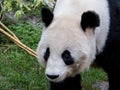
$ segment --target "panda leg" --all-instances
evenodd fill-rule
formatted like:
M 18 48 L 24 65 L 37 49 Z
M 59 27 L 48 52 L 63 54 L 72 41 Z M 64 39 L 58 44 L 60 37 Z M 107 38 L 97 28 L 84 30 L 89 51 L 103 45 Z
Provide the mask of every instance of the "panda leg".
M 96 62 L 98 66 L 102 67 L 107 74 L 108 74 L 109 86 L 109 90 L 120 90 L 120 82 L 119 84 L 120 80 L 120 41 L 118 40 L 114 40 L 114 43 L 113 41 L 111 42 L 107 42 L 105 47 L 102 53 L 98 54 L 96 57 L 95 63 Z
M 120 80 L 120 41 L 117 40 L 113 42 L 108 44 L 107 49 L 108 47 L 107 51 L 108 57 L 107 56 L 108 60 L 106 64 L 108 66 L 107 69 L 108 76 L 109 82 L 109 90 L 120 90 L 120 82 L 119 84 Z
M 58 83 L 50 82 L 50 90 L 82 90 L 81 83 L 80 85 L 81 79 L 80 73 L 79 75 L 74 76 L 76 77 L 71 77 L 66 79 L 63 81 Z
M 111 67 L 108 73 L 109 85 L 109 90 L 120 90 L 120 82 L 119 84 L 120 78 L 120 65 L 119 67 L 115 66 Z

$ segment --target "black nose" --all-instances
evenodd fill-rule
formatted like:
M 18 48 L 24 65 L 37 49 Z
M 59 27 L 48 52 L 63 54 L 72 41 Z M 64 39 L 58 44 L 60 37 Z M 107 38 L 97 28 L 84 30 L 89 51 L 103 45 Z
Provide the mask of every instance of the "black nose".
M 48 75 L 47 73 L 47 77 L 51 79 L 55 79 L 59 77 L 59 75 Z

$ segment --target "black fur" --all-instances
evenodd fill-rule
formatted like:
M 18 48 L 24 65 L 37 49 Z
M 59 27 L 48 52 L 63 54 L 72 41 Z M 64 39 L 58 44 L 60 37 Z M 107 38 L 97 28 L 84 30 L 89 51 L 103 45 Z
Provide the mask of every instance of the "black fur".
M 42 20 L 44 23 L 46 27 L 48 27 L 52 21 L 54 16 L 52 12 L 47 8 L 42 8 L 41 11 Z
M 67 50 L 65 50 L 62 54 L 62 56 L 61 56 L 66 65 L 70 65 L 74 63 L 74 61 L 73 57 L 72 57 L 70 52 Z
M 120 82 L 119 84 L 120 80 L 120 0 L 108 0 L 110 9 L 110 28 L 108 38 L 106 42 L 105 46 L 102 53 L 101 53 L 97 55 L 96 54 L 96 58 L 95 62 L 98 63 L 96 64 L 102 67 L 108 75 L 109 85 L 109 90 L 120 90 Z
M 99 26 L 100 22 L 99 17 L 95 12 L 91 11 L 86 11 L 88 12 L 84 12 L 81 18 L 81 26 L 84 31 L 85 31 L 85 30 L 87 27 L 94 28 Z
M 47 61 L 50 55 L 50 48 L 47 48 L 45 53 L 44 54 L 44 59 L 47 63 Z
M 51 89 L 49 90 L 82 90 L 80 83 L 81 79 L 80 74 L 78 75 L 74 76 L 76 77 L 71 77 L 66 79 L 63 81 L 58 83 L 50 82 L 50 85 Z

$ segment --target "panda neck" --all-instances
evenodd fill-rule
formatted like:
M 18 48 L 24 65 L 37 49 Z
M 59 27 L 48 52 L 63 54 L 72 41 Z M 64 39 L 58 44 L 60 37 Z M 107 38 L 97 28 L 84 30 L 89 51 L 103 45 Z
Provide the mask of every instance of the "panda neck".
M 76 75 L 75 77 L 71 77 L 66 79 L 63 81 L 58 83 L 50 82 L 50 87 L 51 89 L 49 90 L 81 90 L 80 81 L 81 79 L 80 74 Z

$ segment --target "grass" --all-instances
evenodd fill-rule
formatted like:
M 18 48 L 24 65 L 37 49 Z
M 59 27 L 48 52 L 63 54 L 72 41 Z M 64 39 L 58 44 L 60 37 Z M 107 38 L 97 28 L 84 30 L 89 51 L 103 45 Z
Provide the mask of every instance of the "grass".
M 88 85 L 86 86 L 92 88 L 92 85 L 96 83 L 96 82 L 100 82 L 104 80 L 107 80 L 107 75 L 106 74 L 102 69 L 98 68 L 90 68 L 89 70 L 83 73 L 82 74 L 83 84 Z M 84 90 L 86 90 L 85 88 Z M 94 89 L 93 88 L 93 90 L 94 90 Z M 95 90 L 96 90 L 96 89 L 95 88 Z
M 2 35 L 3 38 L 0 39 L 1 40 L 0 49 L 0 90 L 47 90 L 49 89 L 49 85 L 47 80 L 46 79 L 44 75 L 44 70 L 41 68 L 40 67 L 36 59 L 37 58 L 35 58 L 31 56 L 23 50 L 17 46 L 15 45 L 7 39 Z M 37 26 L 30 24 L 32 23 L 26 22 L 28 23 L 18 23 L 15 25 L 10 25 L 8 26 L 18 37 L 23 43 L 30 47 L 34 50 L 36 49 L 41 33 L 41 26 Z M 106 80 L 106 74 L 100 69 L 96 69 L 90 68 L 90 70 L 82 74 L 83 82 L 83 83 L 89 87 L 91 87 L 95 82 L 103 80 Z

